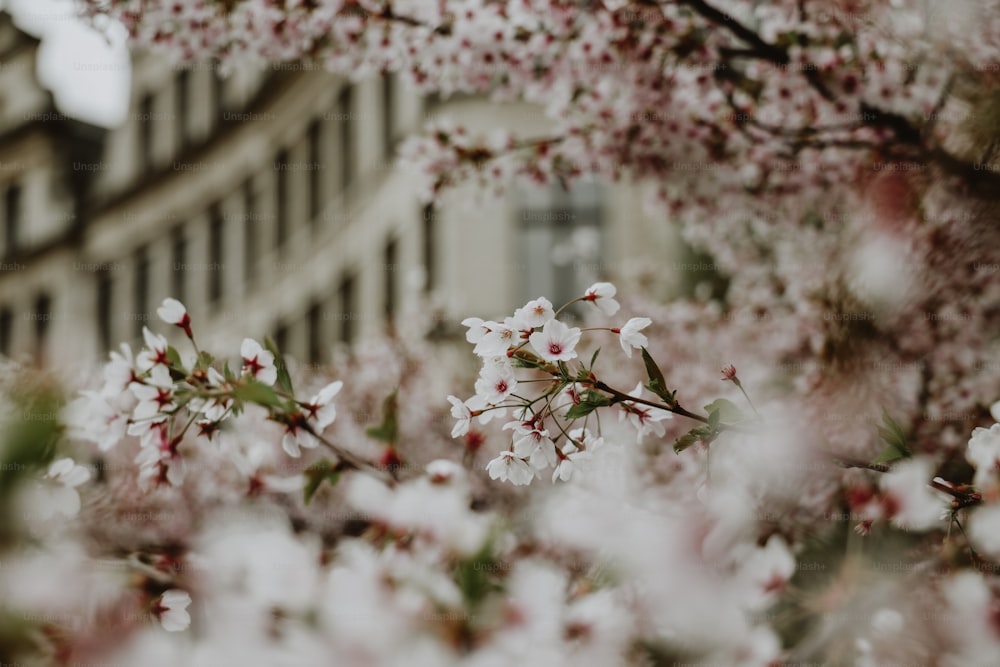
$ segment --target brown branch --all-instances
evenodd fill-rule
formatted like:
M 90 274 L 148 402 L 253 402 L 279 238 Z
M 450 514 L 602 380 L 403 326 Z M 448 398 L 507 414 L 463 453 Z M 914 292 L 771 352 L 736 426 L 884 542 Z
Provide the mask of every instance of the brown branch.
M 753 30 L 744 25 L 728 14 L 702 0 L 678 0 L 678 4 L 689 8 L 702 17 L 711 22 L 725 28 L 736 37 L 751 47 L 750 53 L 764 60 L 777 64 L 785 65 L 791 61 L 786 49 L 768 42 Z

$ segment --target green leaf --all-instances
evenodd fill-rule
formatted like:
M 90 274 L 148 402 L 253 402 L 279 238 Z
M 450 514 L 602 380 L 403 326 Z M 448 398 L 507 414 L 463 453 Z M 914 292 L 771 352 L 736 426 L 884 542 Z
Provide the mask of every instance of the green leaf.
M 215 361 L 214 356 L 206 351 L 201 351 L 198 356 L 195 366 L 197 368 L 203 369 L 207 369 Z
M 462 593 L 467 609 L 476 609 L 490 593 L 500 589 L 497 581 L 499 572 L 505 567 L 493 557 L 491 545 L 488 543 L 473 556 L 462 559 L 457 563 L 454 578 Z
M 305 471 L 306 483 L 304 487 L 304 503 L 309 504 L 324 480 L 327 480 L 331 486 L 335 486 L 339 480 L 340 475 L 328 459 L 323 459 L 311 465 Z
M 674 452 L 678 454 L 702 440 L 711 441 L 715 434 L 715 429 L 708 425 L 696 427 L 686 434 L 676 439 L 673 446 Z
M 383 418 L 380 425 L 366 429 L 366 434 L 374 439 L 394 445 L 398 438 L 398 418 L 397 420 L 398 408 L 397 399 L 398 387 L 383 400 Z
M 713 414 L 718 414 L 716 421 L 717 425 L 719 421 L 730 423 L 742 421 L 746 418 L 740 409 L 733 403 L 727 399 L 720 398 L 703 407 L 709 415 L 710 420 Z
M 233 393 L 238 400 L 263 406 L 279 408 L 284 404 L 272 387 L 252 379 L 234 387 Z
M 601 348 L 597 348 L 593 354 L 591 360 L 590 359 L 589 369 L 592 370 L 595 364 L 599 354 L 601 350 Z
M 285 359 L 277 347 L 275 342 L 269 337 L 265 337 L 265 348 L 272 353 L 274 357 L 277 374 L 277 382 L 280 389 L 290 395 L 294 395 L 294 392 L 290 376 L 288 372 L 288 366 Z
M 905 435 L 900 425 L 892 419 L 883 406 L 882 411 L 882 426 L 877 427 L 880 438 L 887 444 L 886 448 L 874 463 L 889 463 L 900 459 L 912 457 L 912 452 L 907 445 Z
M 668 389 L 662 372 L 644 346 L 641 350 L 642 356 L 646 371 L 650 381 L 647 387 L 655 394 L 669 403 L 673 403 L 673 395 Z
M 567 379 L 571 377 L 569 373 L 569 369 L 566 363 L 562 361 L 558 361 L 557 364 L 562 378 Z
M 168 346 L 166 352 L 167 359 L 170 361 L 171 366 L 175 367 L 179 369 L 183 369 L 181 357 L 178 350 L 172 346 Z
M 581 402 L 570 407 L 565 414 L 564 417 L 568 419 L 574 419 L 586 416 L 598 408 L 611 405 L 611 398 L 599 393 L 589 390 L 581 396 Z

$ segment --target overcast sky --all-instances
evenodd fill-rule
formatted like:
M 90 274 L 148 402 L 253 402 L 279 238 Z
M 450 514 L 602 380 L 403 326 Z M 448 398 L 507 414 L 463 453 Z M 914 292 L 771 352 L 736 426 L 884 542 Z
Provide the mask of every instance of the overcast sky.
M 43 39 L 39 55 L 39 78 L 46 87 L 53 91 L 59 110 L 66 115 L 98 125 L 111 127 L 123 121 L 127 113 L 130 67 L 125 42 L 125 30 L 119 24 L 109 31 L 112 44 L 108 44 L 108 38 L 88 27 L 75 17 L 73 0 L 0 0 L 12 13 L 18 27 Z

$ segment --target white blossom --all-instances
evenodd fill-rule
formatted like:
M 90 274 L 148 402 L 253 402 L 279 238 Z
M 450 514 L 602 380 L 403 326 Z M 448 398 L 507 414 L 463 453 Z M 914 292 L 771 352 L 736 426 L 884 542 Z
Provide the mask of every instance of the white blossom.
M 643 329 L 649 326 L 652 322 L 649 318 L 642 317 L 640 318 L 631 318 L 619 331 L 619 341 L 621 346 L 627 357 L 631 358 L 633 348 L 638 349 L 649 346 L 647 337 L 639 332 Z
M 527 485 L 535 478 L 535 470 L 527 462 L 510 451 L 503 451 L 499 456 L 488 463 L 486 469 L 492 479 L 502 481 L 509 481 L 515 485 Z
M 532 347 L 542 359 L 549 362 L 568 361 L 577 357 L 575 349 L 581 337 L 581 329 L 574 327 L 570 327 L 557 319 L 553 319 L 546 323 L 541 332 L 533 332 L 528 339 Z

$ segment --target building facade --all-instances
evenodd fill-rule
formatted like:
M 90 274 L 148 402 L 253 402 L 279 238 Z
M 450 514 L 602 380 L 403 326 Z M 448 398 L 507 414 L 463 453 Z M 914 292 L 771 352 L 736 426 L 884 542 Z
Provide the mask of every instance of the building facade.
M 354 83 L 305 63 L 239 70 L 223 77 L 213 65 L 174 66 L 149 55 L 134 58 L 128 118 L 119 127 L 103 130 L 61 117 L 27 65 L 14 69 L 10 62 L 32 62 L 38 44 L 3 19 L 0 78 L 3 89 L 33 91 L 14 95 L 21 108 L 0 107 L 4 116 L 0 146 L 4 257 L 13 268 L 0 272 L 0 352 L 9 355 L 31 354 L 50 364 L 98 358 L 122 341 L 137 342 L 163 297 L 174 296 L 187 304 L 208 349 L 236 345 L 241 337 L 271 335 L 295 360 L 326 362 L 335 346 L 392 331 L 403 331 L 417 309 L 433 308 L 444 332 L 457 330 L 456 322 L 468 315 L 498 316 L 539 295 L 568 299 L 595 279 L 614 278 L 642 259 L 662 259 L 673 241 L 667 226 L 642 215 L 636 189 L 627 185 L 516 193 L 497 201 L 482 201 L 472 185 L 456 189 L 433 209 L 416 198 L 416 175 L 393 165 L 397 142 L 437 115 L 447 115 L 473 132 L 505 126 L 526 134 L 545 131 L 546 121 L 534 107 L 514 104 L 497 106 L 478 98 L 431 103 L 406 91 L 394 75 Z

